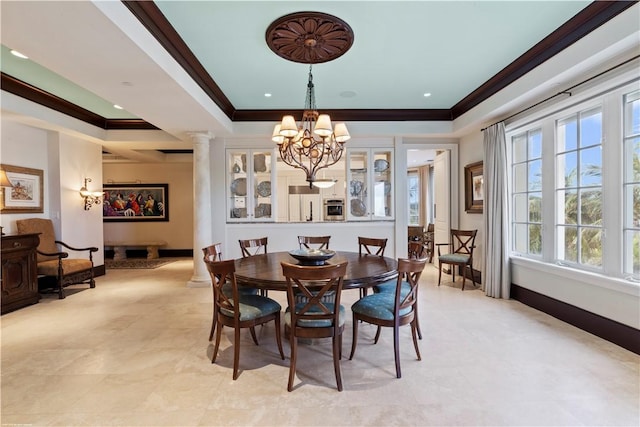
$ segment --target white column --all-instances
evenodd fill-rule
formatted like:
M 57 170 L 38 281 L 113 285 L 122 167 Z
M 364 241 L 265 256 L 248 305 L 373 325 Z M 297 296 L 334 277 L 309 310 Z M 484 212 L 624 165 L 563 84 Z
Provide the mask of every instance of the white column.
M 202 287 L 211 286 L 211 279 L 206 267 L 202 259 L 202 253 L 201 249 L 213 243 L 212 241 L 211 206 L 211 187 L 210 164 L 210 140 L 214 138 L 213 134 L 209 132 L 193 132 L 188 134 L 192 138 L 193 144 L 193 180 L 194 196 L 193 194 L 194 230 L 193 249 L 194 269 L 192 277 L 187 283 L 187 287 Z

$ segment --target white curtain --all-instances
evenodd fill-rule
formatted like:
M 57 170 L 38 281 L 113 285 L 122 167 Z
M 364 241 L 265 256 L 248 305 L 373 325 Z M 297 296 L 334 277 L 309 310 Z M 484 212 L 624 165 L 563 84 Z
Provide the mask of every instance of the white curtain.
M 509 258 L 509 229 L 508 206 L 509 191 L 508 184 L 508 175 L 509 167 L 507 159 L 507 148 L 504 127 L 504 123 L 497 123 L 484 130 L 484 168 L 483 172 L 485 196 L 484 201 L 484 221 L 485 255 L 483 274 L 486 295 L 490 297 L 509 299 L 511 282 Z

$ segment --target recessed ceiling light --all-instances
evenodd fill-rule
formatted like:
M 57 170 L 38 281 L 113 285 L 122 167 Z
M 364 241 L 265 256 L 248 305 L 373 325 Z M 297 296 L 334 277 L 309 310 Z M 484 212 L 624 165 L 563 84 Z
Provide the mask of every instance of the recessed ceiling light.
M 267 98 L 272 96 L 272 94 L 270 93 L 265 93 L 264 96 L 267 97 Z
M 15 50 L 11 50 L 11 54 L 12 54 L 17 57 L 24 59 L 28 59 L 28 56 L 25 55 Z
M 120 106 L 116 104 L 115 104 L 112 106 L 116 109 L 122 110 L 124 108 Z
M 430 97 L 431 95 L 431 93 L 427 92 L 428 93 L 424 93 L 423 96 L 426 97 Z

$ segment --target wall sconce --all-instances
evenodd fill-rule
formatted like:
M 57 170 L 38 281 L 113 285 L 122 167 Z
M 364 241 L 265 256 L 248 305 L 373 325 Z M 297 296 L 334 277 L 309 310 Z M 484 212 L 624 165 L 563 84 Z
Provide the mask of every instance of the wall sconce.
M 87 182 L 92 182 L 91 178 L 85 178 L 83 187 L 79 190 L 80 194 L 84 199 L 85 204 L 84 205 L 84 210 L 90 210 L 91 206 L 95 204 L 100 204 L 103 196 L 103 192 L 99 191 L 93 192 L 88 190 L 87 186 Z

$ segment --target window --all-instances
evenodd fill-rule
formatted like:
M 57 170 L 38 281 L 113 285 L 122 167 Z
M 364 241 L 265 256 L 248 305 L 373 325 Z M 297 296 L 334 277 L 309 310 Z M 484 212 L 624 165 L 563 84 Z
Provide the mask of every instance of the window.
M 555 105 L 510 124 L 506 135 L 510 151 L 510 192 L 511 252 L 514 257 L 531 259 L 540 262 L 589 273 L 589 280 L 596 278 L 640 282 L 640 80 L 633 76 L 626 80 L 618 79 L 587 89 L 578 97 L 562 100 Z
M 556 128 L 556 189 L 557 259 L 572 264 L 578 264 L 598 268 L 602 268 L 602 235 L 603 231 L 602 190 L 602 114 L 601 107 L 585 110 L 557 121 Z
M 408 225 L 417 226 L 421 225 L 420 220 L 420 183 L 419 174 L 417 170 L 413 170 L 408 172 L 408 178 L 407 178 L 409 198 L 409 212 Z
M 624 274 L 636 280 L 640 280 L 640 90 L 625 95 L 623 104 L 624 112 L 624 171 L 623 178 L 624 212 L 623 238 L 624 252 Z
M 512 162 L 512 173 L 513 191 L 512 195 L 513 217 L 512 227 L 513 237 L 512 249 L 521 254 L 541 255 L 542 251 L 542 133 L 539 128 L 516 135 L 511 138 Z

